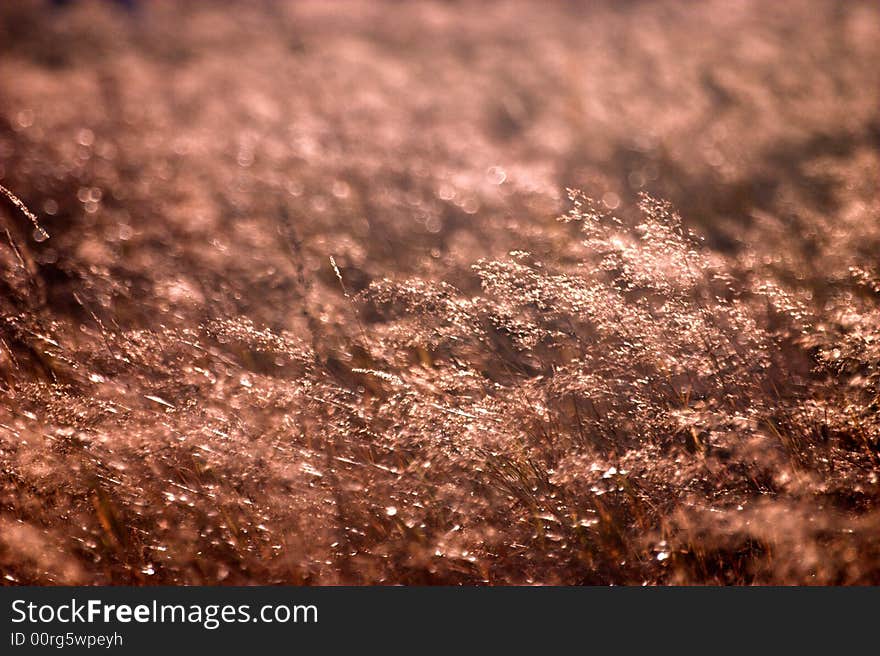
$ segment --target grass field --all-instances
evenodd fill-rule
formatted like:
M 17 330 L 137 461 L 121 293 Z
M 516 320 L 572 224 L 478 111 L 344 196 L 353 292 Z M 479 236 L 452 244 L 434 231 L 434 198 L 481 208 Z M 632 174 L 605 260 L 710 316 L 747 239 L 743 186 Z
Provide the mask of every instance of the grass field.
M 880 39 L 880 5 L 875 1 L 527 2 L 69 2 L 65 6 L 34 0 L 0 4 L 0 183 L 10 193 L 0 196 L 0 581 L 5 584 L 880 584 Z

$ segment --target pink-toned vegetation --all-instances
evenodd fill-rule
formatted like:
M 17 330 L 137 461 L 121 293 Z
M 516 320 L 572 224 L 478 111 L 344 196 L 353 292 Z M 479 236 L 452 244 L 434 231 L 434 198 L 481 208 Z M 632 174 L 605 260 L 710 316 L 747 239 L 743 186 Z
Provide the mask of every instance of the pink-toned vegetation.
M 11 195 L 0 199 L 0 576 L 6 584 L 457 584 L 880 583 L 880 116 L 880 7 L 874 2 L 720 0 L 703 2 L 481 3 L 450 2 L 142 3 L 131 12 L 108 2 L 81 2 L 59 9 L 37 1 L 0 4 L 0 183 L 35 213 L 47 240 Z

